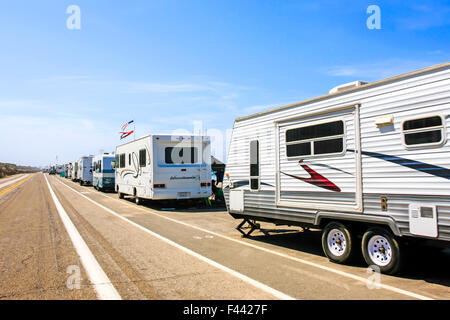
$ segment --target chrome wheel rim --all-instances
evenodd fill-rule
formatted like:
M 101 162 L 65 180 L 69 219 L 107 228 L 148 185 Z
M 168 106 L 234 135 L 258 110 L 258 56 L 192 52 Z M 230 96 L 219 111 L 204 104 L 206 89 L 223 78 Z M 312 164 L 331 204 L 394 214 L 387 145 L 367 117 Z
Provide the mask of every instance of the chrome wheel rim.
M 333 229 L 328 233 L 327 242 L 328 248 L 331 253 L 336 256 L 342 256 L 346 251 L 347 245 L 346 240 L 344 234 L 341 230 L 337 229 Z
M 376 265 L 381 266 L 385 266 L 389 264 L 392 260 L 392 248 L 388 240 L 384 237 L 380 235 L 376 235 L 371 237 L 368 243 L 368 252 L 371 259 Z

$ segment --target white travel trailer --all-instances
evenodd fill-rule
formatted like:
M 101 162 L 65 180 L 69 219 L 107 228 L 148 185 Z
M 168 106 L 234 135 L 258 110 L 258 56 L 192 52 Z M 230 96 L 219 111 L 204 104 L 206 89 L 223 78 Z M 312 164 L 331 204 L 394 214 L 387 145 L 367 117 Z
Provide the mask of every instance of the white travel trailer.
M 65 165 L 66 169 L 66 177 L 67 179 L 71 179 L 72 173 L 72 163 L 70 162 Z
M 79 181 L 80 185 L 85 185 L 92 184 L 93 179 L 93 175 L 92 162 L 93 156 L 82 156 L 78 161 L 77 181 Z
M 149 135 L 134 141 L 118 146 L 115 152 L 116 160 L 114 166 L 116 171 L 115 176 L 115 186 L 120 198 L 127 194 L 135 197 L 136 203 L 140 203 L 141 199 L 161 200 L 166 199 L 185 199 L 206 198 L 211 195 L 211 171 L 210 140 L 207 136 Z
M 78 180 L 78 161 L 75 161 L 71 163 L 71 180 L 75 182 Z
M 238 229 L 247 221 L 253 230 L 259 226 L 254 221 L 264 221 L 282 225 L 292 225 L 322 229 L 322 244 L 324 252 L 332 262 L 346 263 L 361 249 L 367 264 L 378 266 L 383 273 L 394 273 L 398 271 L 404 256 L 403 246 L 409 244 L 430 244 L 448 247 L 450 239 L 450 145 L 449 141 L 450 129 L 450 62 L 371 83 L 357 83 L 352 87 L 344 85 L 345 89 L 335 88 L 332 93 L 298 103 L 235 119 L 225 173 L 224 188 L 228 211 L 235 219 L 244 219 Z M 416 250 L 411 259 L 420 258 L 420 250 Z
M 93 185 L 95 189 L 100 190 L 104 190 L 106 189 L 111 190 L 115 190 L 115 171 L 112 165 L 115 159 L 114 154 L 102 153 L 102 154 L 95 156 L 92 161 L 93 171 Z

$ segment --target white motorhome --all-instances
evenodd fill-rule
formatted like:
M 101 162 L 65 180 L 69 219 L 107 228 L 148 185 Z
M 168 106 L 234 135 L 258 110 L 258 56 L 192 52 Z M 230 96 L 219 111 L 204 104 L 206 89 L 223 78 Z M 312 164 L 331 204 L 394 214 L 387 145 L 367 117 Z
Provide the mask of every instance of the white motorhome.
M 66 167 L 66 177 L 67 179 L 71 179 L 72 171 L 72 163 L 70 162 L 65 165 Z
M 93 156 L 82 156 L 78 161 L 77 181 L 79 181 L 80 185 L 85 185 L 92 184 L 93 179 L 93 175 L 92 162 Z
M 78 181 L 78 161 L 73 161 L 71 164 L 71 180 L 75 182 Z
M 115 153 L 116 159 L 114 166 L 115 170 L 115 189 L 121 199 L 126 194 L 135 197 L 136 203 L 140 203 L 141 199 L 161 200 L 166 199 L 185 199 L 206 198 L 211 195 L 211 171 L 210 140 L 208 136 L 149 135 L 116 147 Z
M 112 164 L 115 160 L 114 154 L 102 153 L 102 154 L 95 156 L 92 161 L 93 163 L 93 185 L 95 189 L 100 190 L 115 190 L 115 172 Z
M 450 116 L 450 62 L 371 83 L 357 82 L 354 86 L 344 85 L 342 89 L 336 88 L 329 94 L 237 119 L 234 124 L 225 173 L 224 188 L 228 211 L 234 218 L 243 220 L 251 225 L 253 230 L 258 227 L 255 221 L 264 221 L 282 225 L 293 225 L 322 229 L 322 246 L 327 257 L 333 262 L 346 263 L 361 249 L 366 263 L 378 266 L 383 273 L 396 273 L 404 259 L 404 244 L 428 244 L 448 246 L 450 242 Z M 411 258 L 421 259 L 420 250 L 416 250 Z

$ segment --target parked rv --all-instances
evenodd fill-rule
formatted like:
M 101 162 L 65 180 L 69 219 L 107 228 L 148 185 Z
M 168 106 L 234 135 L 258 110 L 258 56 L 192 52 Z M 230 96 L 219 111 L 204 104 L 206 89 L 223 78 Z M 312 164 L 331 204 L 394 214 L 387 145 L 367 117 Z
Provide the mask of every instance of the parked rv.
M 72 179 L 72 163 L 70 162 L 66 164 L 67 171 L 66 178 L 68 179 Z
M 112 165 L 116 157 L 112 154 L 104 153 L 94 157 L 92 161 L 93 171 L 93 185 L 95 189 L 100 190 L 115 190 L 115 171 Z
M 82 185 L 88 185 L 92 184 L 93 179 L 93 175 L 92 162 L 93 156 L 82 156 L 78 161 L 77 181 Z
M 152 199 L 156 200 L 169 199 L 195 199 L 206 198 L 211 195 L 211 171 L 210 140 L 208 136 L 149 135 L 116 147 L 115 155 L 115 189 L 121 199 L 126 195 L 134 196 L 136 203 L 140 203 L 142 199 Z
M 449 246 L 450 237 L 450 146 L 448 142 L 450 122 L 450 62 L 372 83 L 357 82 L 337 87 L 329 94 L 301 102 L 236 119 L 234 124 L 225 173 L 224 192 L 229 213 L 235 218 L 249 223 L 253 229 L 257 227 L 256 221 L 266 221 L 281 225 L 292 225 L 322 229 L 322 244 L 324 253 L 332 262 L 347 263 L 361 250 L 367 264 L 379 267 L 382 272 L 392 274 L 398 271 L 404 260 L 404 245 L 425 244 Z M 412 258 L 421 259 L 421 250 L 414 250 Z
M 77 182 L 78 180 L 78 161 L 74 161 L 71 166 L 72 168 L 71 177 L 72 181 Z

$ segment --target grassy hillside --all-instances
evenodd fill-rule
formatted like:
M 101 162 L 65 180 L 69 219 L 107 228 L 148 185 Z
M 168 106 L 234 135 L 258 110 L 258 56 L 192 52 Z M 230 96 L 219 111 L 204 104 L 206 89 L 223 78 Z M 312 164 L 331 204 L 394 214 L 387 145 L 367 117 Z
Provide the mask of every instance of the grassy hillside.
M 38 168 L 22 166 L 18 166 L 13 164 L 1 163 L 0 164 L 0 178 L 11 175 L 15 174 L 24 173 L 36 172 L 40 170 Z

